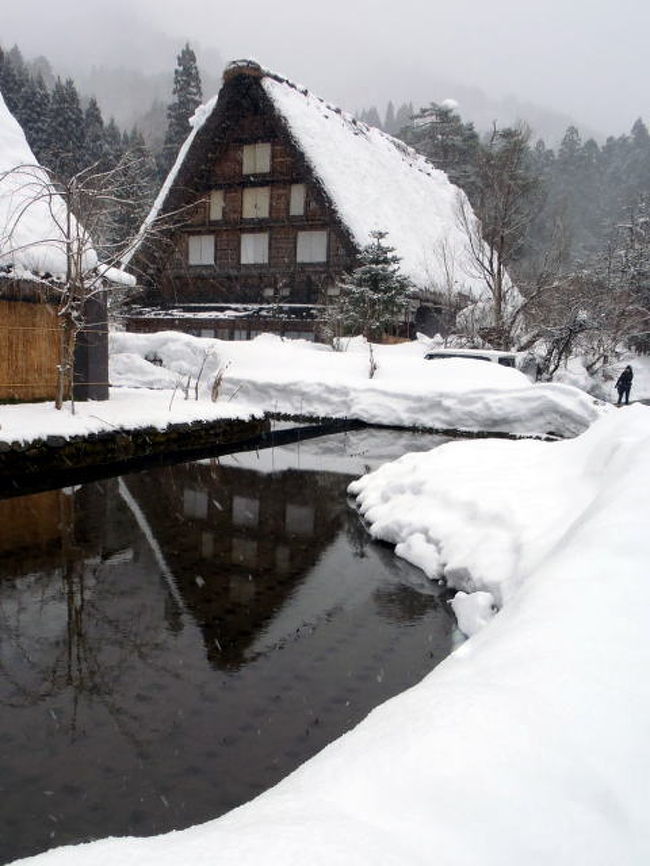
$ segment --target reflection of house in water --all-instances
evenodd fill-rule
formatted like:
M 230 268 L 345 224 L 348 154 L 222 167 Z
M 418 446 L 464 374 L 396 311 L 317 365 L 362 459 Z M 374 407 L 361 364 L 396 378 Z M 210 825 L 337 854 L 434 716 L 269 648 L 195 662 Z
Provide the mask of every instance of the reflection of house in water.
M 218 666 L 238 666 L 256 635 L 274 616 L 341 527 L 341 504 L 349 478 L 340 474 L 313 472 L 307 485 L 304 473 L 293 470 L 267 474 L 250 469 L 219 465 L 216 460 L 175 466 L 157 472 L 130 476 L 125 480 L 129 490 L 142 510 L 172 572 L 186 606 L 202 629 L 209 659 Z

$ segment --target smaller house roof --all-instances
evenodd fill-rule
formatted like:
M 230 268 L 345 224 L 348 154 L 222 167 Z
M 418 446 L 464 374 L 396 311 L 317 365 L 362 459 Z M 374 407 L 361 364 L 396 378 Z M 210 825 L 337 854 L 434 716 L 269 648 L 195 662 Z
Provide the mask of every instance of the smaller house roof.
M 29 145 L 21 126 L 11 113 L 0 92 L 0 274 L 22 279 L 37 279 L 46 275 L 58 280 L 65 280 L 67 267 L 67 238 L 84 245 L 83 268 L 112 282 L 133 284 L 133 279 L 116 268 L 100 264 L 91 240 L 71 213 L 70 218 L 71 229 L 68 233 L 68 210 L 65 200 L 57 191 L 48 173 L 40 165 Z
M 46 274 L 63 278 L 66 272 L 65 232 L 67 209 L 64 200 L 56 191 L 46 171 L 40 166 L 29 145 L 21 127 L 9 110 L 0 93 L 0 269 L 11 267 L 13 275 L 28 278 Z M 90 247 L 86 253 L 89 267 L 97 265 L 97 256 Z

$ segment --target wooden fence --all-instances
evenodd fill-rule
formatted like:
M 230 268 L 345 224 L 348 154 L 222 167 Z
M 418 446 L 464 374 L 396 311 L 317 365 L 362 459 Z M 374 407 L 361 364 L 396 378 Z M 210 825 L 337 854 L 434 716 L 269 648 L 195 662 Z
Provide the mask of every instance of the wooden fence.
M 7 400 L 25 401 L 56 398 L 57 368 L 60 356 L 59 328 L 56 309 L 53 305 L 39 302 L 0 300 L 0 401 Z

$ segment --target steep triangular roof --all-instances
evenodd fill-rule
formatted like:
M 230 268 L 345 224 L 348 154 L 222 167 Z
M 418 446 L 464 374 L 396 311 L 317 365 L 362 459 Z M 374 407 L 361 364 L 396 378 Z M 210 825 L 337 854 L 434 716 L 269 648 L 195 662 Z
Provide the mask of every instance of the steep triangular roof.
M 57 278 L 64 278 L 66 273 L 65 231 L 68 209 L 63 199 L 56 191 L 46 171 L 41 168 L 28 143 L 21 127 L 9 110 L 0 93 L 0 269 L 20 278 L 32 278 L 47 274 Z M 97 266 L 97 256 L 89 246 L 85 254 L 87 268 Z
M 421 289 L 461 291 L 479 297 L 486 294 L 483 281 L 473 273 L 472 256 L 468 239 L 460 227 L 457 213 L 459 198 L 466 203 L 465 193 L 449 182 L 446 174 L 405 144 L 315 96 L 305 88 L 263 68 L 252 61 L 237 61 L 227 67 L 221 92 L 198 110 L 191 122 L 192 128 L 145 222 L 145 228 L 165 211 L 166 204 L 195 148 L 200 146 L 201 131 L 218 109 L 229 81 L 237 75 L 248 75 L 258 79 L 278 118 L 303 156 L 346 231 L 358 248 L 368 244 L 372 230 L 388 232 L 387 241 L 402 259 L 401 270 Z

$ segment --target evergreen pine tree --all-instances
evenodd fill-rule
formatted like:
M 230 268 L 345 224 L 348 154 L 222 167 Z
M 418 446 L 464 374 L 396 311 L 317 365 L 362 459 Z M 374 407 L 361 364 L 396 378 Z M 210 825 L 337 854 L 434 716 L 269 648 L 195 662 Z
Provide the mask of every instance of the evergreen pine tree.
M 195 53 L 187 42 L 177 58 L 177 66 L 174 73 L 173 100 L 168 106 L 167 111 L 168 124 L 163 148 L 160 158 L 160 169 L 162 174 L 166 174 L 171 167 L 182 144 L 187 137 L 191 129 L 189 121 L 192 116 L 202 101 L 202 88 Z
M 395 135 L 398 130 L 396 124 L 395 111 L 394 106 L 392 101 L 389 101 L 387 108 L 383 126 L 384 130 L 391 135 Z
M 52 91 L 48 115 L 48 168 L 67 180 L 84 167 L 83 147 L 84 143 L 84 118 L 76 88 L 71 78 L 63 82 L 58 78 Z
M 451 181 L 463 189 L 472 201 L 475 197 L 477 180 L 476 175 L 476 162 L 479 144 L 479 138 L 472 123 L 464 123 L 454 109 L 449 106 L 431 103 L 429 107 L 421 109 L 413 119 L 413 124 L 401 132 L 403 140 L 431 160 L 435 166 L 445 172 Z
M 29 143 L 38 161 L 42 162 L 46 157 L 48 149 L 48 122 L 50 99 L 50 95 L 42 75 L 39 71 L 30 81 L 29 95 L 29 105 L 25 107 L 24 130 Z
M 396 134 L 402 135 L 403 130 L 410 126 L 413 114 L 413 107 L 411 103 L 403 103 L 398 109 L 395 116 L 395 122 Z
M 26 74 L 20 53 L 13 49 L 9 52 L 0 52 L 0 88 L 5 102 L 10 112 L 18 119 L 22 103 L 22 91 L 26 81 Z
M 362 334 L 369 340 L 377 340 L 386 334 L 393 333 L 401 320 L 408 301 L 408 293 L 412 286 L 409 280 L 399 272 L 400 259 L 393 248 L 384 243 L 387 233 L 383 231 L 375 231 L 371 233 L 371 242 L 359 252 L 359 266 L 339 283 L 340 295 L 338 301 L 330 310 L 330 322 L 342 326 L 346 334 Z
M 96 165 L 98 171 L 105 171 L 110 167 L 104 124 L 100 108 L 95 98 L 91 97 L 84 115 L 84 127 L 85 153 L 84 160 L 87 166 Z
M 112 116 L 104 128 L 104 137 L 106 152 L 106 158 L 109 166 L 115 166 L 120 160 L 124 153 L 124 147 L 122 141 L 122 136 L 118 127 Z

